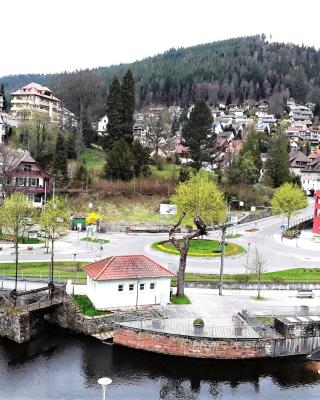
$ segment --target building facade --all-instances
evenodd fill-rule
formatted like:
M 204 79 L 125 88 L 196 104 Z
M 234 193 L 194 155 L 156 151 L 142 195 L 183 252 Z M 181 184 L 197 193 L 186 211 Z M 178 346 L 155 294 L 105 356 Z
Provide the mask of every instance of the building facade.
M 36 161 L 27 151 L 19 150 L 3 149 L 0 155 L 0 193 L 3 198 L 8 193 L 20 191 L 26 194 L 28 198 L 36 207 L 40 207 L 44 204 L 45 198 L 51 191 L 51 186 L 50 177 L 48 173 L 42 169 L 40 165 Z
M 32 119 L 32 113 L 38 112 L 48 116 L 50 122 L 53 123 L 59 124 L 61 119 L 61 101 L 53 95 L 52 91 L 48 88 L 39 84 L 33 82 L 11 93 L 11 114 L 18 119 Z
M 84 267 L 87 277 L 87 294 L 96 309 L 100 310 L 113 308 L 132 307 L 160 304 L 166 304 L 170 302 L 170 288 L 171 280 L 175 275 L 160 265 L 144 255 L 129 255 L 125 256 L 116 256 L 107 258 Z

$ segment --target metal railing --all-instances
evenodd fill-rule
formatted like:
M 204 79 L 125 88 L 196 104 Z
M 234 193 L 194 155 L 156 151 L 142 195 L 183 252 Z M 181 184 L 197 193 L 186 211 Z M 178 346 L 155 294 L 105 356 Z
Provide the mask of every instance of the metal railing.
M 205 338 L 234 339 L 234 340 L 241 339 L 257 339 L 262 336 L 261 327 L 256 330 L 252 326 L 246 325 L 213 326 L 204 325 L 204 327 L 193 327 L 193 320 L 187 321 L 179 321 L 168 319 L 154 319 L 152 320 L 145 320 L 116 323 L 117 326 L 142 331 L 147 331 L 151 332 L 181 336 Z

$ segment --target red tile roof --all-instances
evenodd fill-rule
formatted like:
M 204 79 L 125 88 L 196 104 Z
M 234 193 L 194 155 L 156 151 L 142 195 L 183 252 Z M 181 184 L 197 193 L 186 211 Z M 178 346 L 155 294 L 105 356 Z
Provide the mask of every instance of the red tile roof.
M 94 280 L 108 280 L 131 279 L 174 277 L 174 274 L 154 261 L 144 255 L 125 255 L 121 256 L 113 256 L 88 265 L 83 268 L 86 273 Z

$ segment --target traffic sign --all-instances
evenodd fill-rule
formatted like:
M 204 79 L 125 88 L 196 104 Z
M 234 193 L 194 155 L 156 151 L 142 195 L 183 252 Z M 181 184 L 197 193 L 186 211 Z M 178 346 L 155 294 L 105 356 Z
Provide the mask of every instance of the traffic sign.
M 281 231 L 285 231 L 286 227 L 286 226 L 282 224 L 280 227 Z

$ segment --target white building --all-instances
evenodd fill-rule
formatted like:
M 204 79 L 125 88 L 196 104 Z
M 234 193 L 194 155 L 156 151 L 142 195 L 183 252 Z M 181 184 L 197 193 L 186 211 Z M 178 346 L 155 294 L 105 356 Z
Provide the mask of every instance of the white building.
M 124 255 L 122 256 L 113 256 L 97 262 L 87 265 L 84 269 L 87 275 L 87 294 L 96 309 L 101 310 L 113 308 L 132 307 L 159 304 L 166 304 L 170 302 L 170 290 L 171 280 L 175 275 L 160 265 L 144 255 Z
M 105 115 L 98 121 L 97 128 L 97 132 L 99 136 L 104 136 L 107 132 L 108 119 L 107 115 Z

